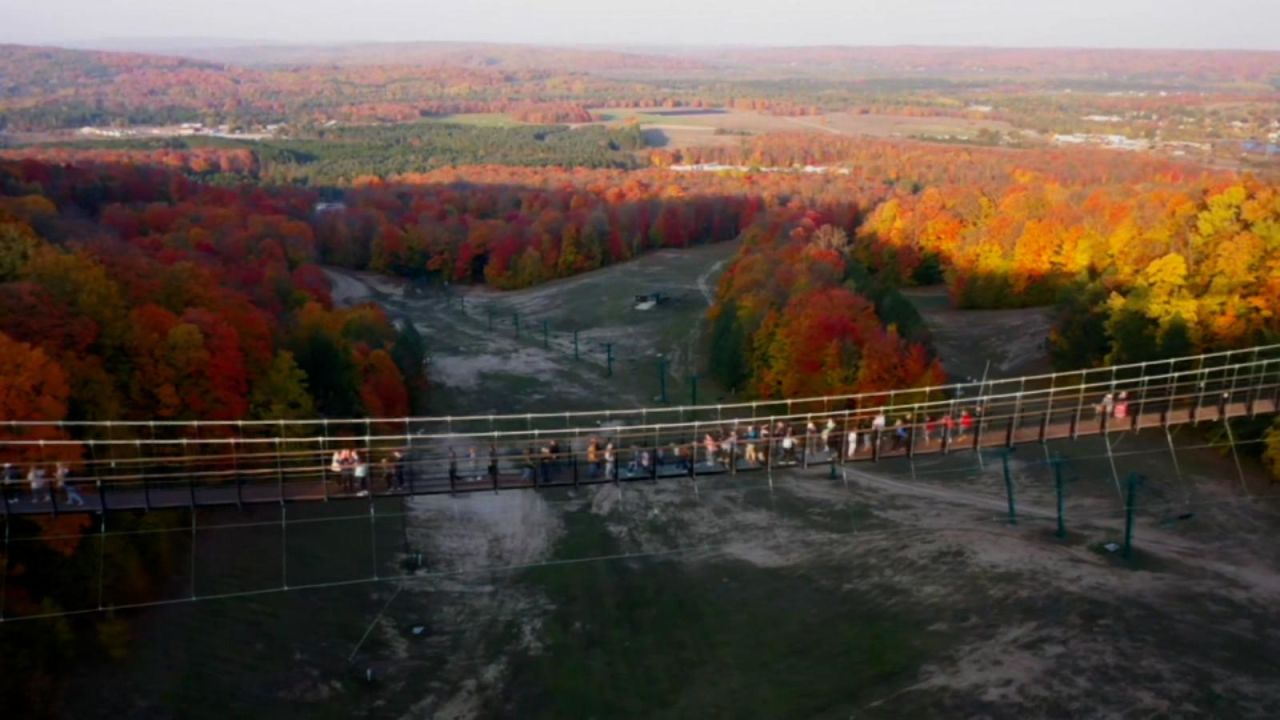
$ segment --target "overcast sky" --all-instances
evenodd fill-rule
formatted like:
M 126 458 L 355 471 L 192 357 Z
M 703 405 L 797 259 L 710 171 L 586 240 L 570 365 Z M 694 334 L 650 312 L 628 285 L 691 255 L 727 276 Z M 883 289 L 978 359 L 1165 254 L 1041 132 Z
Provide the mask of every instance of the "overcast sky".
M 886 45 L 903 44 L 1280 49 L 1280 0 L 0 0 L 0 42 L 51 44 L 112 38 L 200 37 L 310 43 L 323 42 L 443 40 L 563 44 L 764 45 Z

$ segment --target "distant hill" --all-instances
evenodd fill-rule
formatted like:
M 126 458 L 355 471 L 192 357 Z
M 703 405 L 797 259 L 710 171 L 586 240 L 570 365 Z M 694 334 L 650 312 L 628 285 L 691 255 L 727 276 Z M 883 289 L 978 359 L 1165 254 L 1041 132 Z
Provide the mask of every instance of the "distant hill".
M 280 44 L 245 41 L 225 41 L 193 39 L 189 41 L 145 41 L 134 47 L 122 44 L 119 49 L 144 50 L 149 46 L 155 51 L 206 61 L 264 67 L 307 65 L 381 65 L 448 66 L 496 69 L 545 69 L 563 71 L 702 70 L 711 68 L 699 59 L 674 54 L 638 52 L 586 47 L 560 47 L 491 43 L 415 42 L 387 43 L 362 43 L 335 45 Z
M 1244 101 L 1266 104 L 1257 112 L 1270 113 L 1280 81 L 1280 52 L 897 47 L 703 48 L 645 48 L 554 47 L 474 43 L 380 43 L 337 45 L 235 45 L 195 47 L 209 39 L 110 41 L 172 48 L 171 55 L 0 44 L 0 129 L 35 131 L 111 124 L 150 125 L 198 122 L 245 126 L 399 122 L 456 114 L 507 114 L 511 119 L 539 123 L 589 123 L 592 108 L 727 107 L 781 115 L 806 115 L 854 110 L 938 116 L 959 113 L 970 103 L 991 108 L 994 97 L 1056 93 L 1065 87 L 1096 92 L 1169 90 L 1172 107 Z M 1120 112 L 1169 114 L 1171 108 L 1108 104 L 1068 109 L 1055 99 L 1053 112 L 1075 118 Z M 1034 99 L 1038 111 L 1014 108 L 1036 126 L 1047 125 L 1036 115 L 1046 104 Z M 1227 120 L 1244 129 L 1255 125 L 1253 112 Z M 1074 127 L 1057 116 L 1057 126 Z
M 1172 81 L 1220 82 L 1239 81 L 1264 82 L 1280 73 L 1280 51 L 1083 49 L 1079 48 L 1008 48 L 904 46 L 878 47 L 815 46 L 807 47 L 690 49 L 679 54 L 717 65 L 743 67 L 789 67 L 795 69 L 850 72 L 868 72 L 930 76 L 982 75 L 990 77 L 1119 78 Z
M 455 42 L 421 42 L 326 44 L 285 44 L 262 41 L 207 38 L 107 40 L 83 44 L 84 48 L 159 53 L 218 63 L 263 67 L 310 65 L 382 65 L 447 66 L 494 69 L 541 69 L 565 72 L 729 72 L 773 76 L 791 74 L 871 74 L 895 76 L 1130 79 L 1154 82 L 1267 82 L 1280 75 L 1280 52 L 1220 50 L 1165 50 L 895 46 L 725 47 L 632 46 L 620 48 Z

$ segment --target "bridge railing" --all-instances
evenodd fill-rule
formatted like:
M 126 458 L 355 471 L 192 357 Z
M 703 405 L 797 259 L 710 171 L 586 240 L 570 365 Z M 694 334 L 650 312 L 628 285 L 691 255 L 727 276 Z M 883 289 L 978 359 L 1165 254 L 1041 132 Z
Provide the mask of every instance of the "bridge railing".
M 606 443 L 613 442 L 614 476 L 669 474 L 688 465 L 694 473 L 748 470 L 790 460 L 799 451 L 800 462 L 865 459 L 922 452 L 939 452 L 1190 422 L 1276 409 L 1280 384 L 1280 346 L 1273 346 L 1136 365 L 854 396 L 649 410 L 623 413 L 572 413 L 456 419 L 418 418 L 220 423 L 6 423 L 0 439 L 0 460 L 23 467 L 60 461 L 71 463 L 74 481 L 94 487 L 107 503 L 109 494 L 173 503 L 237 502 L 253 498 L 315 499 L 358 492 L 361 484 L 347 471 L 332 471 L 332 453 L 345 449 L 356 450 L 368 465 L 364 487 L 387 485 L 416 492 L 419 484 L 451 490 L 481 482 L 505 487 L 541 477 L 546 462 L 540 450 L 554 440 L 559 447 L 550 462 L 555 475 L 572 469 L 574 482 L 583 482 L 583 463 L 599 478 Z M 600 444 L 596 463 L 588 463 L 587 446 L 593 436 Z M 749 436 L 748 427 L 768 426 L 769 438 Z M 873 428 L 877 415 L 884 415 L 883 428 Z M 849 450 L 851 431 L 858 447 Z M 609 424 L 578 424 L 585 419 Z

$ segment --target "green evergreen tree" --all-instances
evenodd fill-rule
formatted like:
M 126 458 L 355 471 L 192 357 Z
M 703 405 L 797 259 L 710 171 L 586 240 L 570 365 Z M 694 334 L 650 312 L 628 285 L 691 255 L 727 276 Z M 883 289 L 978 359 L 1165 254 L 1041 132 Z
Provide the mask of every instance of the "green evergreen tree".
M 267 371 L 254 383 L 250 393 L 250 414 L 253 419 L 303 419 L 315 416 L 314 402 L 307 388 L 307 376 L 298 366 L 292 353 L 280 350 L 275 356 Z

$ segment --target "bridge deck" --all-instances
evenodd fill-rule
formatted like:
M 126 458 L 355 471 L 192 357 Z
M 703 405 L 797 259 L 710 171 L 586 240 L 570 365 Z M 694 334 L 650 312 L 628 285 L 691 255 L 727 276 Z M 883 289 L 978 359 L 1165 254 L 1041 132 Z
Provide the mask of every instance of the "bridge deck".
M 488 457 L 456 459 L 457 474 L 450 479 L 449 460 L 437 442 L 429 448 L 411 449 L 389 481 L 379 473 L 377 464 L 370 464 L 369 489 L 374 496 L 401 496 L 479 492 L 523 488 L 557 487 L 692 477 L 875 460 L 886 458 L 966 451 L 1221 420 L 1280 411 L 1280 396 L 1271 385 L 1244 388 L 1215 404 L 1202 404 L 1203 394 L 1185 402 L 1139 398 L 1133 401 L 1134 414 L 1121 418 L 1097 415 L 1082 393 L 1066 404 L 1050 399 L 1037 412 L 1014 403 L 1009 413 L 976 420 L 971 430 L 943 440 L 940 425 L 926 439 L 924 422 L 908 425 L 907 440 L 895 440 L 892 427 L 875 437 L 847 414 L 828 414 L 838 423 L 829 447 L 822 447 L 817 434 L 797 437 L 794 452 L 783 451 L 781 439 L 737 441 L 737 448 L 714 461 L 706 456 L 696 435 L 690 442 L 689 428 L 644 430 L 643 438 L 652 442 L 619 449 L 611 477 L 602 462 L 594 468 L 586 461 L 586 432 L 606 437 L 612 429 L 540 431 L 531 434 L 543 441 L 558 437 L 566 446 L 554 461 L 530 464 L 520 452 L 531 436 L 503 438 L 497 454 L 497 474 L 489 474 Z M 181 468 L 182 458 L 152 458 L 128 475 L 99 472 L 99 478 L 70 478 L 66 484 L 75 492 L 47 494 L 48 486 L 34 496 L 25 480 L 6 485 L 1 513 L 19 515 L 50 513 L 97 513 L 106 510 L 153 510 L 348 500 L 367 496 L 327 468 L 326 451 L 304 453 L 305 467 L 277 441 L 277 451 L 228 471 L 212 465 L 206 473 L 197 465 Z M 668 443 L 693 450 L 689 462 L 661 461 L 640 468 L 640 454 Z M 846 447 L 848 429 L 856 429 L 860 438 L 853 453 Z M 747 462 L 747 445 L 765 457 L 759 462 Z M 474 443 L 485 438 L 477 434 L 461 441 Z M 166 471 L 156 470 L 167 459 Z M 755 423 L 774 419 L 757 417 Z

